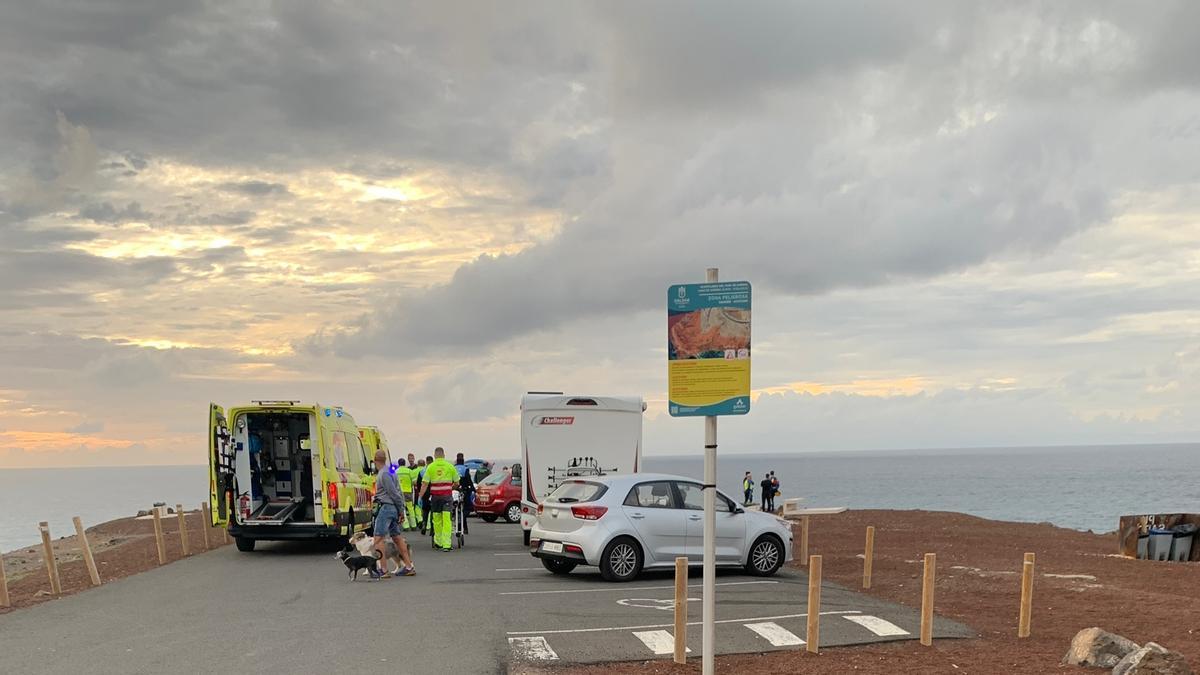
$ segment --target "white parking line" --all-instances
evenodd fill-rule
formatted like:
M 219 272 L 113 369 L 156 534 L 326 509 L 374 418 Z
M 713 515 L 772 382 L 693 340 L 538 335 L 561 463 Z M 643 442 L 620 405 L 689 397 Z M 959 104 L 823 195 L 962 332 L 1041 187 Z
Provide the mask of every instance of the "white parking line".
M 654 631 L 633 632 L 633 635 L 643 642 L 655 655 L 673 654 L 674 650 L 674 638 L 672 634 L 665 630 L 652 630 Z M 686 651 L 690 652 L 691 650 L 685 647 Z
M 777 647 L 806 645 L 805 641 L 796 635 L 773 622 L 764 622 L 760 623 L 751 623 L 745 624 L 745 627 L 753 631 L 768 641 L 771 645 Z
M 910 635 L 909 632 L 890 622 L 875 616 L 869 615 L 860 615 L 858 616 L 845 616 L 846 619 L 864 627 L 876 635 L 881 637 Z
M 533 568 L 499 568 L 494 571 L 498 572 L 504 572 L 527 571 L 544 571 L 544 567 L 537 567 Z
M 506 635 L 536 635 L 603 632 L 612 631 L 636 630 L 670 628 L 675 624 L 653 624 L 649 625 L 621 626 L 577 629 L 565 629 L 526 631 L 508 631 Z M 716 620 L 716 624 L 771 621 L 785 619 L 807 617 L 807 613 L 798 613 L 796 614 Z M 820 616 L 835 615 L 861 614 L 861 610 L 847 610 L 845 611 L 830 611 L 820 612 Z M 688 622 L 688 626 L 701 625 L 701 621 Z
M 530 554 L 523 552 L 506 552 L 502 553 L 494 553 L 493 556 L 519 556 L 523 555 L 527 556 Z
M 533 637 L 524 637 L 508 638 L 514 659 L 523 660 L 557 660 L 558 656 L 549 646 L 544 637 L 537 636 Z
M 621 585 L 598 588 L 523 591 L 501 592 L 500 596 L 515 595 L 525 595 L 548 594 L 601 592 L 622 591 L 665 590 L 673 590 L 675 586 L 644 586 L 632 587 Z M 719 587 L 730 586 L 769 584 L 779 584 L 779 581 L 764 581 L 725 582 L 714 584 Z M 691 584 L 688 588 L 700 588 L 703 584 Z

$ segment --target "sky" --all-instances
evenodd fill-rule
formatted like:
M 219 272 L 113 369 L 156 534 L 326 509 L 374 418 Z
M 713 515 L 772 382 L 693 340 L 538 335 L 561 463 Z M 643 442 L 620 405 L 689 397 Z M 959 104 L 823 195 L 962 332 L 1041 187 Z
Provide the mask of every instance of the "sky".
M 517 456 L 519 399 L 526 390 L 645 396 L 647 454 L 698 453 L 703 424 L 666 414 L 665 288 L 702 279 L 705 268 L 754 283 L 753 403 L 750 415 L 721 419 L 721 453 L 1197 441 L 1200 437 L 1200 152 L 1200 4 L 1189 2 L 722 2 L 470 3 L 202 2 L 190 0 L 45 1 L 0 3 L 0 467 L 204 463 L 208 403 L 290 398 L 346 407 L 360 423 L 381 425 L 396 451 L 446 448 L 495 458 Z

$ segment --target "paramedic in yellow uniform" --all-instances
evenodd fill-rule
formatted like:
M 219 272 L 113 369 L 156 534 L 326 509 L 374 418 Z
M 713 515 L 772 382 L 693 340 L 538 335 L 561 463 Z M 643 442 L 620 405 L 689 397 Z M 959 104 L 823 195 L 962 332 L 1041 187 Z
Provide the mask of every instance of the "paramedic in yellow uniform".
M 445 458 L 444 448 L 439 447 L 435 449 L 433 462 L 426 466 L 423 484 L 423 496 L 427 494 L 429 499 L 434 542 L 434 546 L 443 551 L 450 551 L 452 542 L 451 523 L 451 515 L 453 492 L 459 481 L 457 470 Z
M 413 469 L 406 465 L 405 460 L 401 459 L 396 471 L 396 477 L 405 500 L 405 510 L 401 527 L 405 530 L 412 530 L 416 528 L 416 516 L 414 512 L 413 495 Z

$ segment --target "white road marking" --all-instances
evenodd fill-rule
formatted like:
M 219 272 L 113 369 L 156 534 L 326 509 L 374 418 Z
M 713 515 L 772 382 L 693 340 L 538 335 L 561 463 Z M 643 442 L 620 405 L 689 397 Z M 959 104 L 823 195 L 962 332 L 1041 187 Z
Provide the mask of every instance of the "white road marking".
M 845 616 L 844 618 L 866 628 L 876 635 L 881 637 L 909 635 L 909 632 L 890 622 L 880 618 L 870 615 L 859 615 L 857 616 Z
M 558 656 L 550 647 L 544 637 L 536 636 L 532 637 L 519 637 L 509 638 L 509 643 L 515 659 L 522 660 L 558 660 Z
M 504 553 L 494 553 L 493 556 L 514 556 L 529 555 L 528 553 L 522 552 L 506 552 Z
M 630 607 L 657 609 L 665 611 L 674 611 L 674 598 L 664 599 L 634 598 L 617 599 L 617 604 Z M 687 602 L 699 602 L 701 598 L 692 598 L 688 597 Z
M 498 595 L 523 595 L 546 594 L 600 592 L 625 591 L 664 590 L 674 590 L 674 585 L 669 586 L 629 587 L 611 587 L 576 589 L 502 592 Z M 770 584 L 778 584 L 778 581 L 745 581 L 741 582 L 732 582 L 716 583 L 717 587 L 747 585 Z M 700 588 L 703 584 L 691 584 L 688 588 Z
M 537 567 L 533 568 L 499 568 L 494 571 L 498 572 L 504 572 L 527 571 L 544 571 L 544 567 Z
M 654 654 L 659 655 L 672 654 L 674 651 L 674 638 L 672 634 L 665 630 L 652 630 L 654 631 L 634 632 L 632 634 L 645 644 Z M 685 648 L 688 653 L 692 650 Z
M 661 624 L 572 629 L 563 629 L 528 631 L 508 631 L 506 635 L 534 635 L 580 633 L 602 632 L 622 630 L 637 630 L 667 628 L 672 628 L 675 624 Z M 808 617 L 807 613 L 796 614 L 716 620 L 716 624 L 771 621 L 775 620 Z M 861 614 L 861 610 L 848 610 L 846 611 L 830 611 L 820 612 L 820 616 L 835 615 Z M 688 626 L 701 625 L 701 621 L 688 622 Z
M 759 623 L 751 623 L 745 624 L 745 626 L 767 640 L 771 645 L 777 647 L 806 645 L 805 641 L 793 633 L 785 629 L 773 622 L 763 622 Z

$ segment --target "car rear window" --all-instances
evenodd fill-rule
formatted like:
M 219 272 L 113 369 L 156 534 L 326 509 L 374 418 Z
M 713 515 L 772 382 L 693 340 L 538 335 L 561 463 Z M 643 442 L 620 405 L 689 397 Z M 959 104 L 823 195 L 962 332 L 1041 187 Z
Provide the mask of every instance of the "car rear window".
M 559 486 L 548 498 L 561 503 L 573 503 L 594 501 L 603 495 L 607 490 L 607 486 L 602 484 L 583 481 L 566 481 Z
M 487 485 L 497 485 L 503 482 L 503 480 L 507 477 L 508 473 L 496 473 L 488 476 L 481 482 L 479 484 L 480 486 Z

